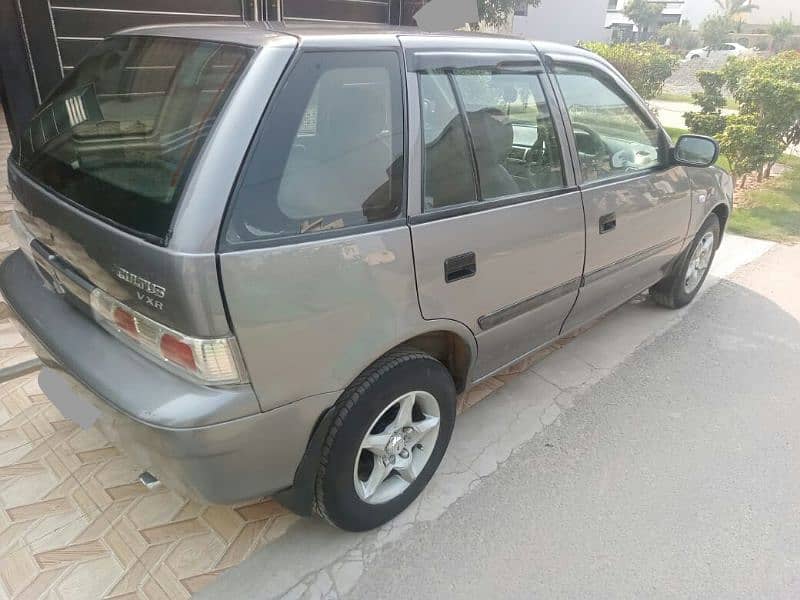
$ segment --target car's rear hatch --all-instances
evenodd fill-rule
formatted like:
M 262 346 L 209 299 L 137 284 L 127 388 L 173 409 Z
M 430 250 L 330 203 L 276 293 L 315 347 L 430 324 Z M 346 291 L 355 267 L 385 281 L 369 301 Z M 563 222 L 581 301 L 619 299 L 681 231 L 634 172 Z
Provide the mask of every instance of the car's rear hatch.
M 67 300 L 88 311 L 90 290 L 97 286 L 136 311 L 164 325 L 188 335 L 206 337 L 225 335 L 229 330 L 218 280 L 214 247 L 207 252 L 180 252 L 169 246 L 173 224 L 193 168 L 227 102 L 254 55 L 255 48 L 223 43 L 155 36 L 118 36 L 101 43 L 55 90 L 36 113 L 9 163 L 9 184 L 19 204 L 14 220 L 21 246 L 36 263 L 42 273 Z
M 62 293 L 65 299 L 90 315 L 89 295 L 94 287 L 99 287 L 138 312 L 180 331 L 197 336 L 213 336 L 228 333 L 228 327 L 216 274 L 216 263 L 214 254 L 179 254 L 124 232 L 91 216 L 61 199 L 20 171 L 16 165 L 9 165 L 9 180 L 12 192 L 18 202 L 12 221 L 20 246 L 36 264 L 43 277 L 50 282 L 54 292 Z

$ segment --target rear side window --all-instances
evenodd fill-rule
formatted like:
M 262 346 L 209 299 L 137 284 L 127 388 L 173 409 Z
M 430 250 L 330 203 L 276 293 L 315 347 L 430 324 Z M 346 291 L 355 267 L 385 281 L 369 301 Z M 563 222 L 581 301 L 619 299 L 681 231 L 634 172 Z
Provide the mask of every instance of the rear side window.
M 562 187 L 564 183 L 563 170 L 558 139 L 539 77 L 536 73 L 499 73 L 492 69 L 472 68 L 468 69 L 449 69 L 445 72 L 426 72 L 419 74 L 425 147 L 424 194 L 426 210 L 515 195 L 545 192 Z M 476 194 L 473 152 L 477 170 L 480 194 Z M 463 117 L 458 103 L 456 91 L 463 105 Z M 469 126 L 469 142 L 465 131 L 465 124 Z
M 271 238 L 334 230 L 389 220 L 401 214 L 403 178 L 403 119 L 399 57 L 392 51 L 359 52 L 307 52 L 301 56 L 272 104 L 246 164 L 239 188 L 232 206 L 225 237 L 228 243 L 245 243 Z
M 21 139 L 19 159 L 21 167 L 41 183 L 86 209 L 133 232 L 162 241 L 167 237 L 182 187 L 215 121 L 253 53 L 253 49 L 211 42 L 155 37 L 120 36 L 103 42 L 58 86 L 34 117 Z
M 454 81 L 462 97 L 468 120 L 479 173 L 481 196 L 483 200 L 523 193 L 538 193 L 563 186 L 564 181 L 558 140 L 538 74 L 529 73 L 497 73 L 484 69 L 468 69 L 454 72 Z
M 464 120 L 460 112 L 449 77 L 446 73 L 427 72 L 420 74 L 420 91 L 422 99 L 422 112 L 423 134 L 425 146 L 424 183 L 424 209 L 428 210 L 477 201 L 472 155 L 467 138 Z

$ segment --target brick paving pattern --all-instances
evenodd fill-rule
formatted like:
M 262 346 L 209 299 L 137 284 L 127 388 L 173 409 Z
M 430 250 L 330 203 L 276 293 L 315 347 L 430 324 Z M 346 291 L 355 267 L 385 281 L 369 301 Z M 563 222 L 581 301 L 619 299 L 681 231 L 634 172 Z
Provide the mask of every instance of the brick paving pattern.
M 112 598 L 125 599 L 186 599 L 224 570 L 247 558 L 253 551 L 277 537 L 297 519 L 272 500 L 236 507 L 200 505 L 161 487 L 150 491 L 136 480 L 141 470 L 108 442 L 96 429 L 83 430 L 63 417 L 39 390 L 36 373 L 0 385 L 0 599 L 44 598 L 51 600 Z M 12 201 L 8 191 L 5 159 L 12 146 L 0 112 L 0 258 L 5 258 L 16 246 L 8 224 Z M 3 311 L 0 315 L 0 367 L 16 364 L 34 356 Z

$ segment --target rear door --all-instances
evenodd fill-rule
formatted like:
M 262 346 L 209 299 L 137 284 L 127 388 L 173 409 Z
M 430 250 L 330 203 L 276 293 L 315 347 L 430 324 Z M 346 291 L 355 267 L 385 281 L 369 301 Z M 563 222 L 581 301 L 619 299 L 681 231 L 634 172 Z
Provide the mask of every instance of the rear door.
M 407 75 L 412 139 L 410 158 L 409 210 L 420 305 L 425 319 L 445 318 L 463 322 L 475 333 L 478 345 L 477 377 L 485 376 L 557 336 L 577 294 L 584 260 L 583 208 L 559 140 L 564 134 L 560 120 L 553 117 L 553 96 L 537 54 L 525 41 L 495 40 L 483 47 L 464 48 L 462 40 L 404 38 L 408 71 Z
M 585 210 L 586 226 L 586 260 L 583 281 L 578 300 L 564 327 L 567 331 L 617 306 L 661 279 L 672 260 L 683 248 L 691 213 L 691 187 L 685 168 L 671 164 L 669 138 L 632 92 L 627 83 L 603 63 L 587 58 L 564 57 L 554 62 L 554 79 L 564 105 L 563 113 L 571 130 L 574 161 Z
M 344 389 L 361 370 L 408 334 L 407 325 L 419 321 L 409 232 L 403 209 L 404 131 L 401 57 L 396 37 L 384 37 L 371 44 L 302 50 L 288 69 L 256 135 L 231 204 L 220 242 L 220 270 L 228 311 L 254 387 L 265 410 L 312 395 Z

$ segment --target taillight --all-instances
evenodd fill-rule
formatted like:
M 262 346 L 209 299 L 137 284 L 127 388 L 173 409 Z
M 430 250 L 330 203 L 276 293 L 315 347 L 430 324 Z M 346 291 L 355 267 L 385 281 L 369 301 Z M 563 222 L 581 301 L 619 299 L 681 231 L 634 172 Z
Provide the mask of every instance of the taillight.
M 194 358 L 194 354 L 192 346 L 170 334 L 162 334 L 160 342 L 160 349 L 163 357 L 191 371 L 195 371 L 197 367 Z
M 230 337 L 208 339 L 186 336 L 130 308 L 98 288 L 91 292 L 91 306 L 96 321 L 111 333 L 178 372 L 207 384 L 223 384 L 246 383 L 247 377 L 235 339 Z
M 134 337 L 138 336 L 138 332 L 133 314 L 122 308 L 118 307 L 113 310 L 113 319 L 115 324 L 122 330 Z

